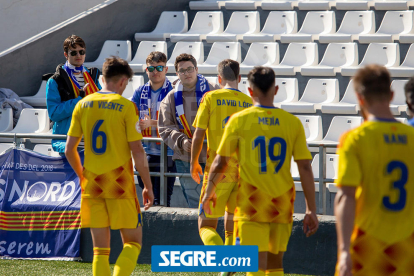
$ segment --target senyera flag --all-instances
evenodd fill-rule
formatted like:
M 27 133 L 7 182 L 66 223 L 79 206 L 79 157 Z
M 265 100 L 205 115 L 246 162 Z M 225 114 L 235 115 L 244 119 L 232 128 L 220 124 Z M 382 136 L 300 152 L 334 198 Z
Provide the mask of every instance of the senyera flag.
M 7 258 L 22 258 L 68 260 L 75 260 L 80 259 L 80 205 L 81 191 L 78 179 L 65 157 L 50 157 L 26 150 L 13 149 L 0 156 L 0 257 Z M 80 154 L 83 160 L 83 153 Z

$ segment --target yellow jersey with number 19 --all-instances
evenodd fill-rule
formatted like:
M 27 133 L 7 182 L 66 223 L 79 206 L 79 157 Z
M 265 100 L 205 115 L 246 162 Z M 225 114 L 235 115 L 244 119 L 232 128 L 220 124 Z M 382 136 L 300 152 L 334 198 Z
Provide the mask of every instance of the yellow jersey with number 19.
M 118 94 L 111 92 L 97 92 L 86 97 L 77 103 L 72 116 L 71 125 L 68 134 L 69 136 L 80 137 L 84 136 L 85 151 L 84 170 L 83 174 L 86 179 L 82 184 L 82 198 L 132 198 L 136 197 L 130 148 L 128 142 L 136 141 L 142 139 L 138 124 L 138 111 L 135 104 Z
M 232 116 L 227 124 L 217 153 L 222 156 L 230 156 L 235 152 L 240 166 L 240 181 L 234 220 L 239 221 L 243 220 L 247 221 L 281 223 L 292 223 L 293 205 L 295 194 L 294 183 L 290 171 L 291 156 L 296 160 L 313 159 L 307 147 L 305 134 L 303 126 L 299 119 L 286 111 L 274 107 L 254 106 L 237 113 Z

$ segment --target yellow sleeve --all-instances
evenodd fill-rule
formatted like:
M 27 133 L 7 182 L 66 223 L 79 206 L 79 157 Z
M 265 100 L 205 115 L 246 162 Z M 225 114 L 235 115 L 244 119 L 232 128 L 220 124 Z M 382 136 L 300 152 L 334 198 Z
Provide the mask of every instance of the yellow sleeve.
M 237 151 L 239 141 L 238 124 L 238 118 L 233 116 L 231 116 L 225 127 L 224 133 L 217 151 L 217 154 L 224 156 L 230 157 L 231 156 Z
M 336 186 L 351 186 L 356 187 L 360 185 L 362 179 L 361 168 L 359 159 L 357 155 L 358 150 L 352 135 L 351 136 L 348 131 L 347 133 L 343 134 L 340 140 L 337 153 L 339 154 L 338 169 L 338 177 L 335 181 Z
M 298 160 L 311 160 L 312 156 L 307 146 L 306 137 L 303 126 L 299 119 L 295 118 L 296 119 L 297 133 L 296 139 L 293 148 L 293 156 L 295 161 Z
M 130 142 L 136 141 L 138 140 L 142 140 L 143 137 L 140 130 L 139 125 L 138 110 L 134 102 L 129 102 L 127 111 L 125 115 L 125 121 L 126 131 L 127 141 Z
M 83 133 L 81 125 L 81 110 L 80 105 L 81 107 L 81 101 L 79 101 L 76 105 L 73 112 L 72 117 L 71 124 L 68 132 L 67 135 L 74 137 L 82 137 Z
M 193 123 L 193 127 L 197 128 L 206 129 L 207 129 L 209 123 L 210 115 L 211 94 L 207 92 L 201 101 L 200 105 L 198 109 L 197 114 Z

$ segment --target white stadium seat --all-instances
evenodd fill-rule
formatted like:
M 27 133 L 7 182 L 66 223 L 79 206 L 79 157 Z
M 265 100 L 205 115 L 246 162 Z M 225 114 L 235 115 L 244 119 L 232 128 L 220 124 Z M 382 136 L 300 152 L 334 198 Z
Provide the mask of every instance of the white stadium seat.
M 391 84 L 391 88 L 394 93 L 394 96 L 390 104 L 390 108 L 393 115 L 400 115 L 401 112 L 407 112 L 407 107 L 405 94 L 404 87 L 407 82 L 407 80 L 393 80 Z
M 134 72 L 145 72 L 147 66 L 146 63 L 146 59 L 151 52 L 156 51 L 162 52 L 167 55 L 167 43 L 164 41 L 141 41 L 137 49 L 136 53 L 133 59 L 129 64 L 131 68 L 132 68 Z
M 169 75 L 171 76 L 166 76 L 167 79 L 172 83 L 178 79 L 178 76 L 176 75 Z
M 60 157 L 59 153 L 53 150 L 52 146 L 50 145 L 44 145 L 38 144 L 34 147 L 33 151 L 40 153 L 44 155 L 55 157 Z
M 273 104 L 277 107 L 279 107 L 283 103 L 288 103 L 297 102 L 299 93 L 298 90 L 298 80 L 295 78 L 281 78 L 277 77 L 276 80 L 276 86 L 278 86 L 278 91 L 274 98 Z
M 135 75 L 132 77 L 132 81 L 129 81 L 122 95 L 124 97 L 128 99 L 131 99 L 136 89 L 143 85 L 144 85 L 144 80 L 143 76 L 139 76 Z M 102 87 L 102 74 L 99 79 L 99 81 Z
M 163 11 L 160 16 L 157 24 L 155 28 L 152 32 L 146 33 L 135 33 L 135 41 L 146 41 L 150 40 L 151 41 L 164 40 L 170 37 L 171 34 L 179 33 L 183 33 L 188 31 L 188 16 L 186 11 Z
M 368 47 L 364 57 L 359 66 L 343 67 L 341 70 L 341 74 L 344 76 L 353 76 L 357 70 L 369 64 L 376 64 L 381 65 L 387 67 L 394 67 L 398 66 L 400 61 L 399 44 L 395 43 L 371 43 Z
M 412 6 L 413 1 L 395 0 L 374 0 L 372 5 L 375 9 L 376 10 L 408 10 L 410 5 Z
M 175 73 L 175 69 L 174 64 L 177 56 L 178 56 L 183 53 L 191 54 L 196 60 L 198 65 L 204 62 L 204 46 L 202 42 L 177 42 L 175 45 L 174 49 L 169 60 L 167 61 L 168 73 Z
M 335 13 L 332 11 L 322 11 L 320 12 L 309 12 L 307 13 L 301 28 L 297 34 L 285 34 L 281 35 L 280 40 L 282 43 L 301 42 L 311 42 L 319 39 L 319 35 L 326 34 L 334 33 L 336 30 L 336 26 Z
M 21 100 L 26 103 L 34 107 L 46 107 L 46 91 L 47 81 L 43 80 L 40 87 L 38 91 L 35 95 L 31 96 L 28 96 L 20 97 Z
M 322 113 L 335 114 L 357 114 L 360 109 L 357 99 L 356 94 L 354 89 L 353 80 L 351 79 L 348 84 L 347 88 L 342 99 L 339 103 L 323 104 L 322 103 L 321 109 Z
M 205 77 L 206 80 L 210 83 L 215 84 L 219 84 L 218 79 L 218 77 Z
M 186 41 L 201 41 L 206 39 L 206 35 L 216 35 L 222 33 L 224 29 L 223 12 L 198 12 L 195 17 L 189 31 L 184 33 L 175 34 L 171 34 L 170 38 L 171 42 Z
M 201 1 L 191 1 L 189 2 L 189 6 L 191 10 L 220 10 L 221 7 L 224 6 L 224 1 L 210 0 L 205 0 Z
M 131 61 L 131 43 L 129 40 L 123 41 L 108 40 L 106 41 L 105 41 L 101 51 L 98 57 L 95 61 L 91 62 L 85 62 L 84 65 L 86 67 L 96 67 L 100 69 L 102 68 L 103 64 L 105 61 L 105 59 L 111 56 L 116 56 L 121 58 L 129 62 Z
M 292 156 L 291 163 L 291 173 L 292 177 L 300 177 L 298 167 L 296 162 L 295 162 L 293 157 Z
M 281 108 L 291 113 L 315 113 L 317 109 L 321 109 L 321 104 L 326 103 L 337 103 L 339 99 L 339 84 L 337 79 L 310 79 L 304 91 L 302 98 L 298 102 L 294 103 L 282 103 Z
M 307 67 L 302 67 L 300 71 L 302 75 L 309 76 L 335 76 L 336 74 L 341 72 L 341 67 L 358 66 L 358 49 L 356 43 L 332 43 L 329 44 L 321 61 L 319 65 Z
M 5 109 L 0 109 L 0 132 L 8 132 L 12 130 L 13 128 L 13 109 L 11 108 L 3 108 Z
M 319 43 L 344 42 L 351 42 L 358 39 L 359 35 L 369 34 L 373 34 L 375 31 L 375 16 L 374 11 L 349 11 L 345 13 L 345 14 L 340 27 L 336 33 L 328 34 L 323 34 L 319 36 Z
M 324 10 L 330 10 L 332 6 L 336 5 L 335 4 L 335 1 L 323 0 L 300 0 L 297 5 L 299 10 L 315 10 L 319 11 Z
M 280 39 L 280 35 L 285 34 L 290 34 L 297 33 L 298 25 L 297 19 L 297 15 L 296 11 L 271 11 L 268 16 L 265 24 L 261 32 L 257 34 L 251 34 L 243 36 L 243 42 L 247 43 L 258 42 L 272 42 Z
M 387 11 L 380 26 L 378 30 L 375 34 L 367 34 L 359 35 L 359 42 L 362 43 L 385 42 L 392 42 L 399 39 L 399 35 L 411 33 L 413 30 L 413 11 Z
M 326 178 L 331 179 L 337 179 L 338 173 L 338 167 L 339 155 L 335 154 L 326 154 L 325 165 L 326 163 L 325 169 L 326 167 Z M 313 159 L 312 164 L 312 169 L 314 176 L 314 178 L 319 178 L 319 162 L 320 162 L 319 158 L 319 154 L 316 154 Z
M 276 75 L 295 75 L 296 72 L 300 72 L 301 67 L 306 66 L 310 66 L 317 65 L 318 61 L 318 49 L 316 43 L 291 43 L 288 47 L 281 63 L 277 66 L 274 66 L 271 68 L 275 71 Z
M 297 116 L 300 120 L 304 128 L 305 133 L 307 142 L 310 142 L 318 140 L 322 140 L 323 136 L 322 125 L 322 120 L 321 116 L 313 116 L 297 115 Z
M 217 42 L 224 42 L 231 41 L 235 42 L 239 40 L 242 40 L 244 35 L 251 34 L 259 33 L 260 29 L 260 17 L 258 11 L 252 12 L 233 12 L 230 18 L 229 22 L 225 31 L 221 34 L 209 35 L 206 36 L 206 40 L 208 43 Z
M 335 4 L 336 9 L 339 10 L 355 10 L 360 11 L 369 10 L 369 1 L 367 0 L 337 0 Z
M 244 60 L 240 65 L 240 74 L 248 74 L 250 70 L 251 70 L 256 66 L 275 66 L 279 64 L 279 44 L 275 42 L 256 42 L 251 44 L 249 49 Z
M 217 66 L 222 60 L 227 59 L 231 59 L 241 62 L 241 46 L 239 42 L 215 42 L 212 46 L 208 56 L 206 60 L 203 64 L 198 65 L 198 72 L 202 74 L 217 74 Z
M 278 1 L 270 0 L 266 0 L 262 2 L 261 7 L 264 10 L 275 10 L 279 11 L 284 10 L 293 10 L 297 5 L 298 1 L 296 0 L 282 0 Z
M 46 109 L 31 109 L 27 108 L 22 110 L 19 120 L 14 129 L 9 132 L 14 133 L 45 133 L 49 131 L 50 127 L 50 123 L 48 113 Z
M 406 118 L 395 118 L 396 120 L 404 124 L 408 124 L 408 119 Z
M 314 141 L 314 143 L 329 144 L 338 143 L 340 138 L 343 133 L 349 130 L 357 127 L 361 125 L 363 121 L 363 117 L 349 116 L 335 116 L 332 120 L 329 128 L 325 137 L 320 141 Z
M 230 10 L 254 10 L 259 6 L 260 6 L 262 0 L 231 0 L 229 1 L 225 1 L 224 4 L 225 9 Z
M 411 44 L 407 52 L 406 56 L 404 60 L 400 66 L 391 68 L 388 69 L 392 77 L 410 77 L 414 76 L 414 44 Z
M 242 77 L 241 80 L 238 85 L 238 89 L 245 94 L 249 96 L 250 96 L 248 89 L 249 85 L 247 78 L 248 77 Z

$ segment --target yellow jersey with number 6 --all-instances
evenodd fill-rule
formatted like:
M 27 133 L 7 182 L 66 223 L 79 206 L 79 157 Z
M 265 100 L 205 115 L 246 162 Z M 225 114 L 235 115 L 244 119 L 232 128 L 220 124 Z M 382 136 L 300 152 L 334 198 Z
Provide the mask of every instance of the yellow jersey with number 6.
M 335 183 L 339 186 L 349 186 L 356 187 L 356 202 L 355 227 L 388 244 L 403 240 L 410 236 L 414 231 L 414 128 L 393 120 L 377 119 L 373 121 L 367 121 L 359 127 L 344 134 L 341 139 L 338 149 L 339 158 L 338 171 L 338 178 Z

